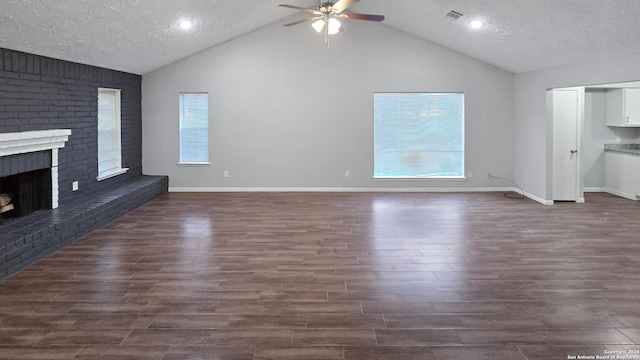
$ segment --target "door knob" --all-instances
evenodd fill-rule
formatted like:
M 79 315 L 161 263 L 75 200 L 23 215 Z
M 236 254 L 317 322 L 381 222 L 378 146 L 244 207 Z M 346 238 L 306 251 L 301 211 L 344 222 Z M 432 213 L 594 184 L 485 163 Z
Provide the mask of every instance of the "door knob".
M 571 153 L 574 154 L 578 152 L 577 150 L 570 150 Z

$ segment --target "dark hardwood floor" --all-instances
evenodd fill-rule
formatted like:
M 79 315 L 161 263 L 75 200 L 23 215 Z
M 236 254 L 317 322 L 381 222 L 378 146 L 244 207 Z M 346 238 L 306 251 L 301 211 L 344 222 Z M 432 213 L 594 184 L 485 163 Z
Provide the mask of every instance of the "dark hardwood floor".
M 630 359 L 640 359 L 640 203 L 604 194 L 587 194 L 587 204 L 561 203 L 547 207 L 529 200 L 511 200 L 498 193 L 438 194 L 297 193 L 170 193 L 161 197 L 0 283 L 0 359 L 405 359 L 510 359 L 569 359 L 571 355 L 604 356 L 616 351 Z

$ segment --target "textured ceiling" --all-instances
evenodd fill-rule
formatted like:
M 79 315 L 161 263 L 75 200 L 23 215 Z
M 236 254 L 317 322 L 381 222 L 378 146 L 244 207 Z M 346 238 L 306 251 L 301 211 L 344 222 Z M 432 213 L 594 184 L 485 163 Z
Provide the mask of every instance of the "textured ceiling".
M 519 73 L 562 65 L 587 62 L 602 57 L 640 52 L 640 1 L 636 0 L 431 0 L 427 1 L 405 0 L 383 1 L 366 0 L 368 10 L 385 14 L 387 25 L 415 35 L 513 72 Z M 487 25 L 480 30 L 471 30 L 465 25 L 475 17 L 484 20 Z M 455 21 L 442 16 L 453 9 L 466 15 Z
M 294 15 L 296 11 L 279 7 L 278 2 L 307 7 L 315 6 L 316 0 L 37 0 L 0 0 L 0 47 L 18 50 L 103 67 L 142 74 L 264 26 Z M 386 16 L 384 24 L 514 72 L 518 73 L 567 64 L 586 62 L 603 57 L 640 52 L 640 1 L 636 0 L 363 0 L 349 9 L 355 12 L 382 14 Z M 180 18 L 192 18 L 196 23 L 196 30 L 184 33 L 176 26 Z M 481 30 L 471 30 L 465 25 L 477 17 L 487 23 Z M 444 16 L 452 9 L 465 15 L 456 21 Z M 339 36 L 348 36 L 348 30 Z

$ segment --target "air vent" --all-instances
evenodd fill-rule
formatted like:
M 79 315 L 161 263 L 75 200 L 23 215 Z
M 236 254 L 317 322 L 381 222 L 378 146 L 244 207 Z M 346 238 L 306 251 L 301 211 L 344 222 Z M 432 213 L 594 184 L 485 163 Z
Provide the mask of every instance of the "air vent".
M 450 12 L 446 14 L 446 17 L 452 18 L 452 19 L 456 20 L 461 17 L 463 16 L 463 14 L 459 12 L 452 10 Z

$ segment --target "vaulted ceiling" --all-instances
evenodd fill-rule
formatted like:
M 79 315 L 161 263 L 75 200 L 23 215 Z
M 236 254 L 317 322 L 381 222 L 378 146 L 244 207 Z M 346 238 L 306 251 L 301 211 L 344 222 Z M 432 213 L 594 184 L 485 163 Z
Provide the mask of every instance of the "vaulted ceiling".
M 304 7 L 314 7 L 318 2 L 313 0 L 13 0 L 1 0 L 0 5 L 0 47 L 134 73 L 142 74 L 270 24 L 290 17 L 294 20 L 303 15 L 293 10 L 276 6 L 281 2 Z M 389 26 L 492 64 L 512 72 L 518 73 L 640 52 L 640 1 L 636 0 L 362 0 L 347 11 L 386 15 L 382 26 Z M 189 32 L 182 31 L 177 24 L 183 17 L 195 21 L 195 28 Z M 477 31 L 466 26 L 474 19 L 481 19 L 486 25 Z M 445 16 L 451 9 L 465 15 L 456 20 Z M 349 36 L 347 26 L 339 36 Z

